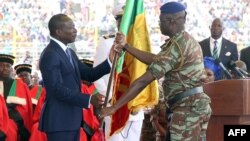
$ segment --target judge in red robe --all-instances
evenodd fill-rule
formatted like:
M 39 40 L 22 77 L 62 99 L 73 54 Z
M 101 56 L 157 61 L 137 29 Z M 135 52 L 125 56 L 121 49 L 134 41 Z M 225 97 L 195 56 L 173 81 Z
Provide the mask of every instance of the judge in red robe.
M 33 122 L 31 130 L 31 135 L 29 139 L 29 141 L 46 141 L 46 134 L 38 130 L 38 123 L 42 106 L 44 102 L 45 98 L 45 89 L 40 85 L 34 85 L 33 81 L 32 80 L 32 74 L 31 76 L 32 70 L 32 65 L 28 64 L 19 64 L 14 67 L 14 68 L 18 77 L 22 79 L 27 85 L 30 91 L 30 94 L 33 107 L 34 111 L 33 118 Z
M 3 95 L 5 103 L 1 102 L 1 104 L 5 104 L 8 110 L 8 114 L 9 118 L 8 123 L 8 132 L 6 133 L 6 137 L 5 141 L 26 141 L 28 140 L 30 136 L 30 132 L 32 124 L 32 106 L 31 99 L 27 85 L 20 79 L 12 79 L 13 69 L 12 67 L 14 60 L 15 57 L 11 55 L 1 54 L 0 55 L 0 81 L 2 82 L 3 90 Z

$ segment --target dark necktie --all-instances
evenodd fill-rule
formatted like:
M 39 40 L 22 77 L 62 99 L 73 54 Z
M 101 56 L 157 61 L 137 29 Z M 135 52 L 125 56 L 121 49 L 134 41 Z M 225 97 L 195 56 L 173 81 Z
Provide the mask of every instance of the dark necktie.
M 213 56 L 214 59 L 217 59 L 219 57 L 218 53 L 218 49 L 217 42 L 215 39 L 214 43 Z
M 74 68 L 74 65 L 72 60 L 71 53 L 69 48 L 66 49 L 66 54 L 73 68 Z

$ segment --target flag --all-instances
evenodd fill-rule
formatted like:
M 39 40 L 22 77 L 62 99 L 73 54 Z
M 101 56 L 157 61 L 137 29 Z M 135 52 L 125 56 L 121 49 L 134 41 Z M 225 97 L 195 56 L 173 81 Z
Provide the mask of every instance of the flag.
M 143 0 L 127 0 L 119 31 L 120 30 L 126 37 L 127 43 L 132 46 L 138 49 L 149 52 L 151 51 L 149 37 L 146 23 L 144 7 Z M 114 86 L 112 102 L 114 104 L 128 89 L 132 82 L 142 75 L 146 71 L 147 65 L 141 62 L 129 54 L 124 52 L 118 61 L 117 68 L 114 78 Z M 111 124 L 110 135 L 114 134 L 116 132 L 120 131 L 125 125 L 128 120 L 130 112 L 136 112 L 143 108 L 147 106 L 152 106 L 158 104 L 158 88 L 157 83 L 158 82 L 154 81 L 144 89 L 136 98 L 132 100 L 127 104 L 122 107 L 116 112 L 112 116 L 112 120 Z

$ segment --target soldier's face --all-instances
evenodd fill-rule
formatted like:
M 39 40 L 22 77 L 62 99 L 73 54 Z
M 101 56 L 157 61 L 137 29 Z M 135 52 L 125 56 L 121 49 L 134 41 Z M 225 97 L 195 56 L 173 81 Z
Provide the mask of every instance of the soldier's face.
M 171 34 L 171 24 L 172 18 L 167 14 L 162 14 L 161 12 L 159 19 L 159 23 L 160 29 L 162 34 L 168 36 Z
M 11 75 L 12 69 L 12 65 L 9 63 L 4 62 L 0 62 L 0 79 L 5 79 L 10 77 Z

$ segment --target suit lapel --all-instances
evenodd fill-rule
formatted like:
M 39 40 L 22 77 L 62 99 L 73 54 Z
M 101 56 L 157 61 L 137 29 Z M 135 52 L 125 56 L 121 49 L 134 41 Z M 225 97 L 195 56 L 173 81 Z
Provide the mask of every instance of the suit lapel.
M 212 53 L 210 46 L 210 38 L 207 38 L 206 43 L 207 46 L 206 47 L 207 56 L 212 56 L 211 51 Z
M 225 39 L 223 37 L 222 40 L 221 48 L 219 56 L 221 58 L 225 53 L 226 55 L 227 47 L 225 41 Z
M 79 73 L 78 64 L 76 67 L 75 63 L 76 65 L 75 61 L 75 57 L 72 57 L 72 60 L 75 66 L 75 67 L 74 69 L 68 58 L 66 55 L 66 54 L 63 50 L 57 43 L 52 40 L 51 41 L 51 47 L 52 45 L 54 50 L 55 48 L 55 52 L 59 54 L 63 60 L 64 62 L 64 64 L 65 62 L 67 67 L 68 65 L 67 69 L 69 69 L 71 71 L 75 72 L 75 70 L 78 70 L 78 74 Z M 75 78 L 78 82 L 79 84 L 80 82 L 79 77 L 77 77 L 78 75 L 77 73 L 73 73 L 73 74 Z

